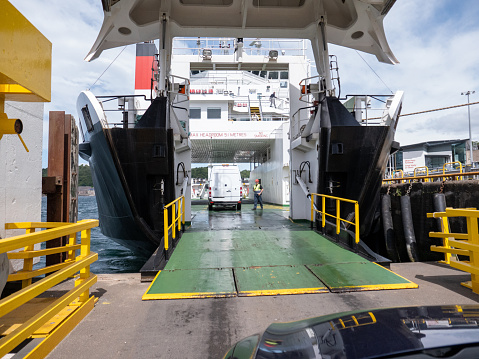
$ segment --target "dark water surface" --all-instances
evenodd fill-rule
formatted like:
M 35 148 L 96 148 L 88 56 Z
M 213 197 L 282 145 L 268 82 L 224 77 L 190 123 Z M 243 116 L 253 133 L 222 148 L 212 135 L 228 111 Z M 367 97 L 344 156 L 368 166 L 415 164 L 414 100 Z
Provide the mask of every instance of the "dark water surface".
M 91 271 L 96 274 L 107 273 L 125 273 L 138 272 L 145 262 L 145 258 L 137 256 L 134 252 L 118 244 L 102 234 L 99 227 L 91 229 L 91 251 L 98 253 L 99 259 L 91 265 Z M 78 220 L 87 219 L 98 219 L 98 211 L 95 197 L 83 196 L 78 196 Z M 46 197 L 42 197 L 42 221 L 46 221 Z

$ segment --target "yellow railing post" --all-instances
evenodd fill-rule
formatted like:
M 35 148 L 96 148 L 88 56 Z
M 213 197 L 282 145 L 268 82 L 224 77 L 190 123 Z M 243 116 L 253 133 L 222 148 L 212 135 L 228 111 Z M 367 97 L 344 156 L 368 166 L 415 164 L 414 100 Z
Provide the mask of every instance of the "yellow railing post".
M 182 205 L 181 198 L 183 197 L 180 197 L 180 200 L 178 204 L 177 219 L 176 217 L 177 223 L 177 227 L 179 233 L 181 231 L 181 227 L 182 209 Z
M 77 259 L 83 259 L 90 255 L 91 233 L 91 229 L 86 229 L 81 231 L 81 242 L 80 257 Z M 75 286 L 79 286 L 90 277 L 90 266 L 88 265 L 80 270 L 80 274 L 79 278 L 75 281 Z M 83 303 L 89 299 L 89 289 L 80 295 L 79 301 Z
M 185 198 L 186 197 L 182 196 L 182 222 L 184 226 L 185 224 Z
M 169 248 L 168 243 L 168 229 L 169 231 L 168 222 L 168 210 L 165 206 L 164 211 L 164 248 L 167 252 Z
M 76 256 L 76 251 L 74 250 L 69 250 L 67 254 L 67 259 L 72 261 L 75 260 Z M 72 233 L 69 237 L 69 241 L 68 245 L 70 246 L 74 246 L 76 243 L 76 233 Z
M 325 209 L 325 198 L 323 195 L 322 200 L 322 227 L 325 227 L 326 212 Z
M 358 202 L 355 202 L 355 240 L 356 244 L 358 244 L 360 239 L 360 235 L 359 216 L 359 206 Z
M 340 203 L 339 199 L 336 199 L 336 234 L 339 234 L 340 232 Z
M 173 201 L 172 208 L 172 239 L 174 240 L 176 237 L 176 225 L 175 221 L 176 215 L 176 207 L 174 202 Z
M 311 225 L 312 229 L 314 227 L 313 222 L 314 224 L 314 194 L 312 194 L 311 197 L 311 204 L 310 208 L 311 214 Z
M 27 272 L 31 272 L 33 270 L 33 266 L 34 258 L 27 258 L 23 259 L 24 262 L 23 267 L 23 271 Z M 22 280 L 22 288 L 26 288 L 28 286 L 32 284 L 32 278 L 30 278 Z M 34 245 L 29 245 L 25 247 L 24 251 L 33 251 L 34 249 Z M 26 234 L 30 234 L 35 232 L 35 228 L 27 228 L 26 230 Z
M 449 227 L 448 216 L 444 216 L 440 218 L 442 232 L 445 233 L 449 234 L 450 232 Z M 444 253 L 445 257 L 444 262 L 446 264 L 450 264 L 451 253 L 450 252 L 446 252 Z M 450 247 L 449 242 L 449 238 L 444 236 L 443 241 L 443 245 L 444 247 L 449 249 Z
M 467 219 L 468 241 L 474 245 L 479 245 L 478 220 L 478 218 L 474 216 L 475 217 L 468 215 Z M 479 268 L 479 251 L 475 250 L 470 250 L 470 263 L 475 269 Z M 479 275 L 475 274 L 474 271 L 471 271 L 471 283 L 473 292 L 479 294 Z

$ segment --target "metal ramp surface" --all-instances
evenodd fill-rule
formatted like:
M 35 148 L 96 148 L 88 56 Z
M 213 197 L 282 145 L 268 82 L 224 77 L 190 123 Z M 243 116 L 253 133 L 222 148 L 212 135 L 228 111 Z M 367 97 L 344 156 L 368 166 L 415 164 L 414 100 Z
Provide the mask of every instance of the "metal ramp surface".
M 360 256 L 343 248 L 310 229 L 305 225 L 294 223 L 287 218 L 287 212 L 272 206 L 265 206 L 264 210 L 251 211 L 243 206 L 243 211 L 226 210 L 209 212 L 205 206 L 198 208 L 193 207 L 195 215 L 191 227 L 184 234 L 164 270 L 159 272 L 143 296 L 143 300 L 244 296 L 275 295 L 389 289 L 417 288 L 416 284 L 375 263 L 369 262 Z

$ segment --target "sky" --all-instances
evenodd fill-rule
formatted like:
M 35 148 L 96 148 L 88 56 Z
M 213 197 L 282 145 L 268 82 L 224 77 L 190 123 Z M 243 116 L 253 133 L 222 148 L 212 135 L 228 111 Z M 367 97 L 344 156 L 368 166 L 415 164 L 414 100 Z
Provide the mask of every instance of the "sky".
M 331 45 L 329 51 L 338 57 L 339 73 L 341 80 L 341 95 L 362 93 L 373 94 L 386 94 L 399 90 L 405 91 L 402 114 L 441 108 L 467 103 L 467 97 L 460 94 L 467 91 L 477 91 L 470 98 L 471 103 L 479 100 L 479 2 L 475 0 L 397 0 L 384 21 L 385 32 L 391 49 L 400 63 L 396 66 L 378 62 L 374 56 Z M 99 59 L 89 63 L 83 61 L 96 38 L 103 20 L 101 0 L 77 0 L 73 1 L 55 0 L 9 0 L 17 9 L 52 42 L 52 101 L 45 104 L 43 147 L 43 167 L 47 167 L 48 111 L 64 111 L 77 117 L 76 100 L 82 90 L 89 89 L 96 95 L 128 94 L 134 92 L 135 45 L 104 51 Z M 467 106 L 453 109 L 400 118 L 395 139 L 403 145 L 435 140 L 464 139 L 469 138 Z M 479 140 L 479 105 L 470 106 L 470 114 L 473 140 Z M 111 65 L 99 80 L 100 75 Z

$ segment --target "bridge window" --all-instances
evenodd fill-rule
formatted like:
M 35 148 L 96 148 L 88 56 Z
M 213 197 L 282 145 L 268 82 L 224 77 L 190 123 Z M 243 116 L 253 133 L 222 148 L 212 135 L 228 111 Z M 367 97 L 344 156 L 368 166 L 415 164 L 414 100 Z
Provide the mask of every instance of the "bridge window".
M 278 79 L 278 72 L 276 71 L 271 71 L 273 72 L 269 72 L 268 77 L 268 79 Z
M 288 71 L 281 71 L 280 74 L 280 79 L 287 79 L 289 78 L 289 74 Z
M 221 108 L 207 108 L 207 119 L 221 119 Z
M 201 119 L 201 108 L 190 108 L 189 113 L 189 115 L 190 119 Z
M 256 7 L 300 7 L 304 5 L 305 1 L 306 0 L 284 0 L 280 1 L 274 0 L 253 0 L 253 6 Z

